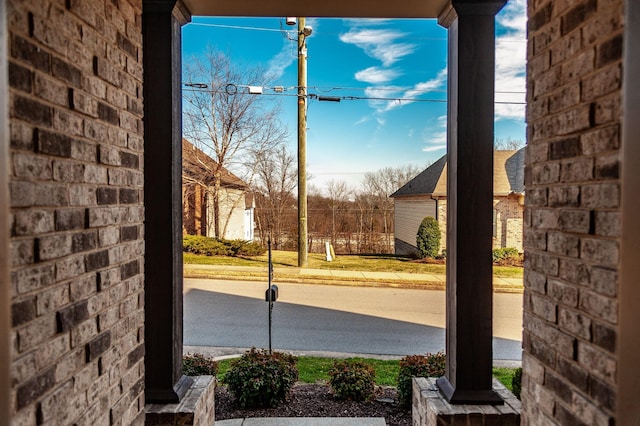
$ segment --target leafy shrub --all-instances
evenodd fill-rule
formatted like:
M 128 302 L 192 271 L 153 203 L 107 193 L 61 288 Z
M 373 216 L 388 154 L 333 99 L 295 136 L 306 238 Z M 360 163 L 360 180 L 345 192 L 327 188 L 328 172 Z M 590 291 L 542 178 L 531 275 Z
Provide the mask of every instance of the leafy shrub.
M 212 238 L 204 236 L 185 235 L 183 238 L 183 250 L 195 254 L 211 256 L 257 256 L 263 254 L 266 250 L 259 244 L 252 242 L 241 240 L 225 240 Z
M 292 355 L 276 352 L 271 353 L 253 348 L 241 357 L 233 362 L 224 377 L 224 381 L 242 408 L 275 407 L 286 399 L 291 388 L 295 383 L 298 377 L 298 371 L 296 365 L 296 358 Z
M 213 359 L 202 354 L 197 353 L 193 354 L 188 354 L 183 356 L 183 374 L 187 376 L 216 375 L 218 370 L 218 363 Z
M 232 252 L 234 256 L 257 256 L 262 255 L 266 251 L 260 244 L 243 240 L 222 240 L 225 245 L 227 245 Z
M 512 391 L 515 396 L 519 399 L 520 399 L 521 392 L 522 374 L 522 368 L 517 368 L 514 373 L 514 375 L 512 379 Z
M 492 259 L 493 263 L 504 266 L 522 266 L 523 256 L 516 249 L 511 247 L 505 248 L 499 248 L 493 249 L 492 254 Z
M 411 406 L 412 398 L 412 377 L 439 377 L 445 375 L 446 361 L 446 357 L 444 352 L 441 351 L 434 354 L 428 353 L 425 355 L 412 355 L 404 357 L 400 361 L 400 366 L 397 383 L 399 403 L 403 408 L 407 408 Z
M 437 257 L 440 245 L 441 233 L 437 220 L 431 216 L 427 216 L 422 221 L 419 227 L 416 237 L 416 242 L 419 253 L 421 257 L 429 257 L 433 258 Z
M 337 399 L 347 399 L 357 401 L 362 401 L 370 399 L 373 396 L 375 384 L 375 371 L 373 367 L 365 362 L 357 360 L 348 359 L 346 360 L 336 360 L 329 372 L 329 382 Z

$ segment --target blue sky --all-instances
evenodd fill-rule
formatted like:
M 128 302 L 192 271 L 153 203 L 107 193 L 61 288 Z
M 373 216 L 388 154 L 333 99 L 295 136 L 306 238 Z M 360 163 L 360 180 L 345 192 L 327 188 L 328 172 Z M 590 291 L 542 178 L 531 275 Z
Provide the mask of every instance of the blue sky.
M 313 33 L 308 39 L 308 93 L 328 96 L 370 98 L 365 100 L 343 100 L 339 103 L 310 100 L 308 109 L 307 156 L 308 171 L 312 176 L 309 184 L 322 189 L 328 180 L 344 180 L 354 188 L 358 186 L 364 173 L 388 166 L 416 165 L 422 168 L 445 154 L 446 134 L 446 103 L 447 31 L 434 20 L 391 20 L 307 18 L 307 24 L 313 27 Z M 295 94 L 297 83 L 297 56 L 295 27 L 287 27 L 283 18 L 195 18 L 183 30 L 183 55 L 185 59 L 203 54 L 209 45 L 227 54 L 232 60 L 245 65 L 260 65 L 276 76 L 276 85 L 292 88 L 284 94 Z M 525 140 L 524 106 L 525 94 L 525 39 L 526 17 L 524 0 L 511 0 L 496 18 L 496 138 Z M 296 153 L 297 105 L 295 96 L 281 96 L 282 120 L 290 129 L 290 150 Z M 280 29 L 291 32 L 287 38 Z

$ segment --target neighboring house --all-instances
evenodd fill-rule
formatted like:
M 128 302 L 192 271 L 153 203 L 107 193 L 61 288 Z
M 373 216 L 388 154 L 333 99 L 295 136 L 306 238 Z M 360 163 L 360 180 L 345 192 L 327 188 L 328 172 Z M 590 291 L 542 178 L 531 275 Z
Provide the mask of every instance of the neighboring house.
M 395 254 L 411 254 L 417 252 L 416 235 L 421 222 L 425 216 L 437 218 L 441 231 L 441 250 L 446 250 L 446 219 L 447 197 L 446 188 L 447 164 L 446 154 L 390 196 L 394 198 L 394 222 Z M 514 247 L 521 253 L 523 249 L 524 172 L 524 148 L 517 150 L 499 150 L 494 152 L 494 201 L 493 248 Z
M 215 171 L 218 165 L 213 159 L 184 138 L 182 142 L 183 160 L 182 172 L 183 176 L 182 190 L 183 208 L 183 234 L 216 237 L 215 228 L 214 200 Z M 253 197 L 247 194 L 247 184 L 226 169 L 222 168 L 219 206 L 220 230 L 220 238 L 233 239 L 253 240 L 254 216 L 254 211 Z

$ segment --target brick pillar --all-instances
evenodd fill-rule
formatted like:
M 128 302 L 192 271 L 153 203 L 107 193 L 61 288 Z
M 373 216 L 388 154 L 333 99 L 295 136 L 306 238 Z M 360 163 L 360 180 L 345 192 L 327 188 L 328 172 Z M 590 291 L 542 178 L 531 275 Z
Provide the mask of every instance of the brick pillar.
M 447 364 L 446 375 L 438 380 L 438 386 L 452 404 L 494 404 L 502 399 L 492 390 L 492 267 L 491 260 L 492 236 L 493 174 L 495 39 L 495 15 L 505 4 L 506 0 L 493 1 L 479 0 L 453 0 L 451 8 L 439 18 L 439 22 L 449 28 L 448 101 L 448 131 L 447 144 L 448 166 L 447 195 L 447 306 L 446 342 Z
M 144 166 L 145 200 L 145 395 L 146 403 L 169 403 L 178 402 L 190 387 L 193 380 L 182 375 L 183 318 L 182 248 L 181 149 L 181 27 L 189 18 L 176 4 L 176 0 L 145 0 L 143 5 L 144 81 L 144 104 L 145 162 Z

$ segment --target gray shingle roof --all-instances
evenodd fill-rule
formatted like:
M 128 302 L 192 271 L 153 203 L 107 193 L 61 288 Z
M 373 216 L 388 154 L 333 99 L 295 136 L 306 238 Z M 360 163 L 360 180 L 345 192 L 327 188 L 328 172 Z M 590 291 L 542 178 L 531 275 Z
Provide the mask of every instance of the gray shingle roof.
M 494 195 L 507 195 L 513 193 L 524 193 L 524 148 L 517 150 L 500 150 L 494 151 Z M 409 196 L 416 195 L 446 195 L 446 185 L 447 163 L 445 155 L 391 195 L 391 197 Z

